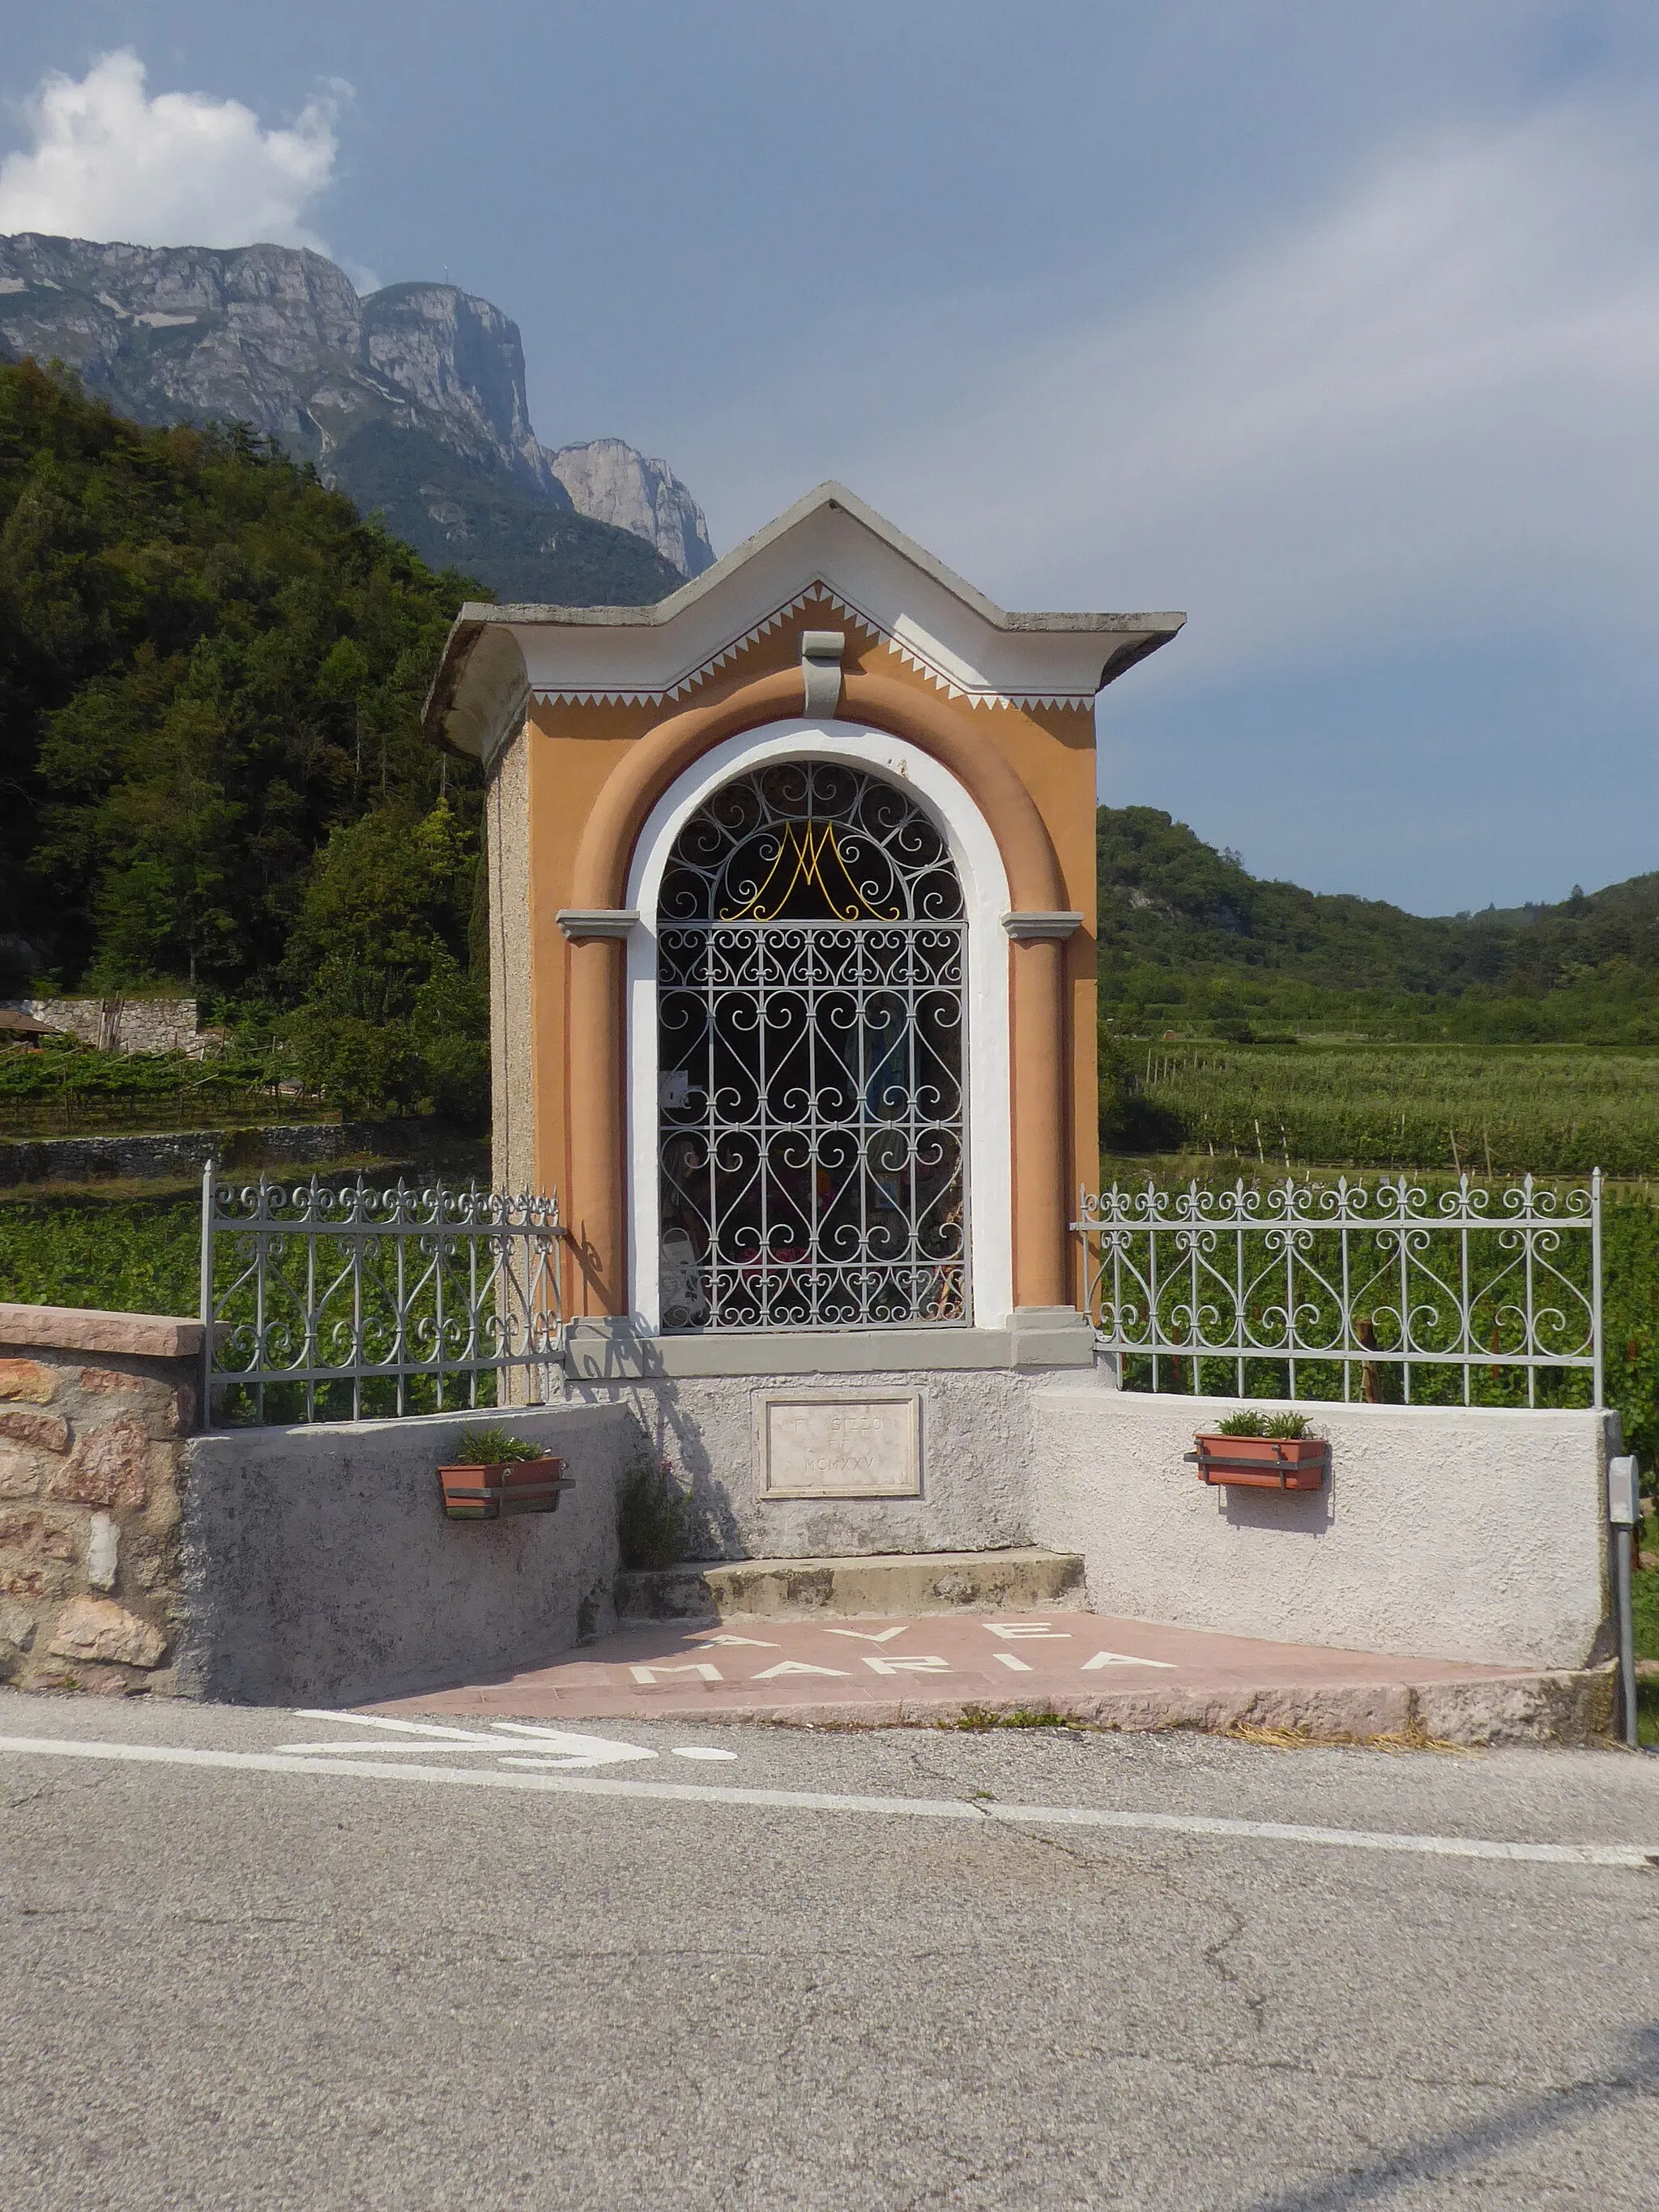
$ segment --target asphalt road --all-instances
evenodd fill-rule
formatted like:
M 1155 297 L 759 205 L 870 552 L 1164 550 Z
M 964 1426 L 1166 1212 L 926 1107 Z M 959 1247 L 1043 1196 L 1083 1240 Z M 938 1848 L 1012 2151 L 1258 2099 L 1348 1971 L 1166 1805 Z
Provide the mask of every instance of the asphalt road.
M 1643 2208 L 1659 2204 L 1659 1759 L 1598 1752 L 1401 1756 L 1051 1731 L 830 1733 L 607 1723 L 598 1752 L 500 1729 L 416 1736 L 311 1717 L 0 1694 L 0 2199 L 9 2212 L 63 2208 L 601 2207 L 607 2212 L 829 2212 L 829 2208 L 1103 2208 L 1316 2212 L 1344 2205 Z

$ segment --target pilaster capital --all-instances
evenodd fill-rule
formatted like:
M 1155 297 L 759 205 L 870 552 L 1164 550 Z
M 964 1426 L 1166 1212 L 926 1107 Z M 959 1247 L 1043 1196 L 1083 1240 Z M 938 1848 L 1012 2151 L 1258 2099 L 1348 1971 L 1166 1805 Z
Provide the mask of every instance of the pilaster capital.
M 568 942 L 579 943 L 605 939 L 625 939 L 641 920 L 637 910 L 620 908 L 568 908 L 559 910 L 555 919 Z
M 1070 910 L 1030 910 L 1007 913 L 1002 916 L 1002 925 L 1009 938 L 1017 942 L 1068 939 L 1082 926 L 1085 917 L 1081 912 Z

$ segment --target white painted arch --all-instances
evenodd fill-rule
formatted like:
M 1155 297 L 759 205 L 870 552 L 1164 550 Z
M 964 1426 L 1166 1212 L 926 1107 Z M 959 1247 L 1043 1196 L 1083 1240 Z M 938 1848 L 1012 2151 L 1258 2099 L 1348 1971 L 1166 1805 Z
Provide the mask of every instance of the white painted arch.
M 1012 1155 L 1009 1069 L 1009 946 L 1001 920 L 1011 906 L 1006 876 L 992 830 L 965 787 L 951 772 L 908 740 L 859 724 L 793 719 L 736 734 L 704 755 L 663 793 L 644 824 L 630 863 L 626 905 L 641 917 L 629 934 L 627 961 L 627 1024 L 629 1281 L 635 1327 L 647 1335 L 660 1330 L 658 1124 L 657 913 L 663 873 L 675 842 L 690 816 L 732 777 L 772 763 L 800 758 L 837 763 L 889 778 L 905 790 L 933 820 L 946 841 L 962 885 L 969 939 L 967 1030 L 968 1273 L 970 1317 L 979 1328 L 1004 1327 L 1012 1309 Z

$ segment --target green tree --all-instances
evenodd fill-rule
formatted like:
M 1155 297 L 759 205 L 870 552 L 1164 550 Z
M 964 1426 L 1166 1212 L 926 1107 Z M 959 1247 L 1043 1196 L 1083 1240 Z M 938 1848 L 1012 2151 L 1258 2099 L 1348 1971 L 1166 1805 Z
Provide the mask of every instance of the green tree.
M 459 829 L 477 823 L 482 781 L 470 763 L 444 761 L 422 738 L 419 707 L 447 626 L 463 597 L 488 596 L 461 576 L 439 574 L 275 448 L 244 429 L 143 429 L 86 398 L 70 375 L 30 363 L 0 367 L 0 936 L 33 949 L 25 967 L 101 989 L 187 981 L 220 1006 L 281 1005 L 299 971 L 286 957 L 313 865 L 334 831 L 381 806 L 421 819 L 446 793 Z
M 301 1078 L 352 1111 L 439 1114 L 476 1123 L 488 1109 L 488 999 L 465 966 L 477 861 L 475 841 L 447 800 L 441 799 L 423 817 L 390 805 L 335 831 L 311 876 L 290 942 L 285 980 L 300 1003 L 281 1031 Z

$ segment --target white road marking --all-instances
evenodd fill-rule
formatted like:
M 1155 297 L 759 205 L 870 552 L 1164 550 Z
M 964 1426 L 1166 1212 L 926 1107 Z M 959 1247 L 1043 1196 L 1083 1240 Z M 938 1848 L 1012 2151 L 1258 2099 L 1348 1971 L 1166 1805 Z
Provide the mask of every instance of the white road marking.
M 886 1659 L 866 1654 L 864 1662 L 871 1670 L 884 1675 L 891 1675 L 902 1673 L 933 1673 L 951 1670 L 947 1661 L 938 1656 L 926 1656 Z
M 362 1759 L 349 1763 L 303 1758 L 283 1752 L 263 1753 L 0 1735 L 1 1753 L 343 1778 L 366 1778 L 674 1803 L 892 1816 L 998 1825 L 1085 1828 L 1221 1840 L 1255 1841 L 1492 1862 L 1655 1870 L 1659 1868 L 1659 1841 L 1649 1845 L 1506 1842 L 1490 1838 L 1392 1833 L 1114 1808 L 1031 1806 L 994 1802 L 864 1796 L 750 1787 L 686 1784 L 565 1773 L 503 1773 L 498 1768 L 419 1768 Z
M 1100 1651 L 1084 1662 L 1079 1671 L 1095 1671 L 1118 1665 L 1142 1666 L 1170 1670 L 1176 1663 L 1109 1651 Z
M 702 1662 L 686 1664 L 630 1664 L 629 1670 L 635 1682 L 651 1686 L 657 1682 L 659 1675 L 692 1674 L 708 1681 L 721 1681 L 723 1678 L 718 1668 L 711 1662 Z
M 404 1743 L 368 1742 L 358 1738 L 331 1741 L 282 1745 L 281 1749 L 295 1756 L 341 1753 L 358 1757 L 372 1754 L 376 1756 L 453 1753 L 497 1748 L 488 1736 L 474 1735 L 465 1743 L 422 1740 Z
M 804 1662 L 785 1660 L 761 1671 L 751 1678 L 754 1681 L 764 1681 L 785 1675 L 818 1675 L 845 1679 L 846 1670 L 836 1669 Z
M 653 1750 L 616 1740 L 510 1721 L 494 1721 L 492 1729 L 511 1736 L 532 1738 L 550 1754 L 563 1754 L 536 1762 L 562 1767 L 586 1767 L 657 1758 Z M 446 1729 L 439 1741 L 419 1737 L 405 1741 L 368 1745 L 358 1738 L 281 1747 L 284 1752 L 295 1756 L 324 1753 L 362 1758 L 367 1752 L 402 1755 L 482 1751 L 494 1755 L 502 1749 L 497 1735 Z M 379 1719 L 375 1725 L 411 1730 L 417 1724 Z M 342 1715 L 341 1718 L 366 1717 Z
M 1029 1639 L 1047 1639 L 1072 1640 L 1073 1632 L 1056 1631 L 1047 1622 L 994 1623 L 987 1622 L 982 1624 L 991 1634 L 1003 1640 Z
M 562 1754 L 556 1759 L 550 1756 L 537 1763 L 567 1768 L 587 1767 L 655 1759 L 658 1755 L 653 1749 L 620 1741 L 508 1721 L 496 1721 L 492 1727 L 512 1736 L 533 1740 L 548 1754 Z
M 295 1717 L 319 1719 L 337 1724 L 453 1741 L 483 1741 L 477 1730 L 470 1731 L 434 1723 L 420 1723 L 388 1717 L 363 1715 L 348 1711 L 323 1709 L 295 1709 Z
M 862 1632 L 844 1628 L 830 1628 L 826 1632 L 846 1638 L 880 1644 L 884 1643 L 906 1632 L 907 1624 L 902 1624 L 878 1632 Z
M 992 1653 L 990 1656 L 1012 1671 L 1033 1671 L 1030 1663 L 1011 1652 L 999 1650 Z
M 745 1646 L 755 1648 L 775 1649 L 779 1648 L 775 1643 L 762 1639 L 750 1638 L 741 1635 L 722 1633 L 712 1635 L 697 1635 L 695 1639 L 696 1648 L 707 1648 L 710 1646 L 732 1647 Z
M 684 1746 L 673 1747 L 673 1755 L 694 1761 L 735 1761 L 738 1756 L 737 1753 L 726 1749 L 709 1747 Z

